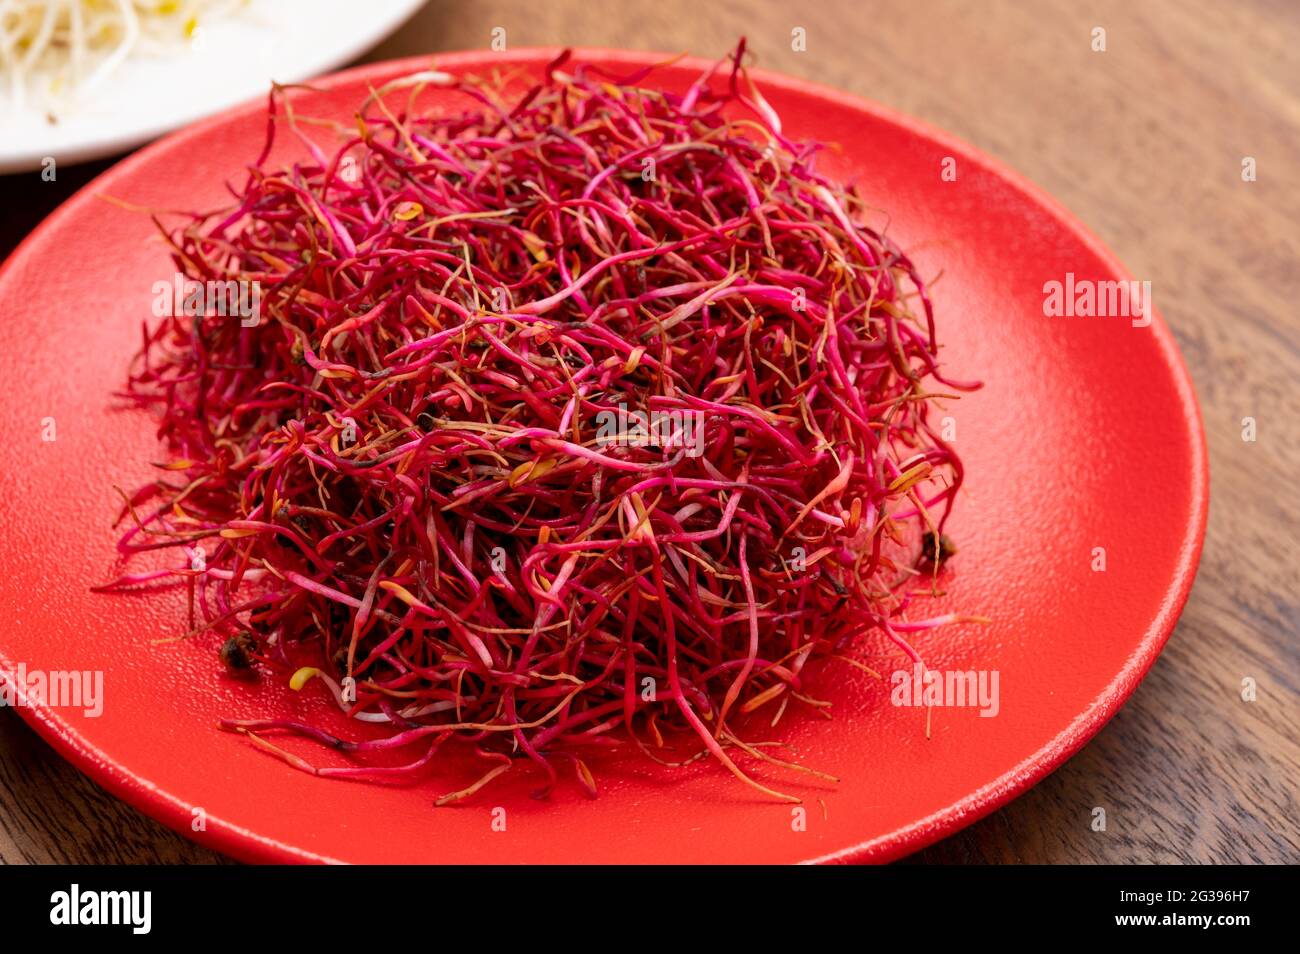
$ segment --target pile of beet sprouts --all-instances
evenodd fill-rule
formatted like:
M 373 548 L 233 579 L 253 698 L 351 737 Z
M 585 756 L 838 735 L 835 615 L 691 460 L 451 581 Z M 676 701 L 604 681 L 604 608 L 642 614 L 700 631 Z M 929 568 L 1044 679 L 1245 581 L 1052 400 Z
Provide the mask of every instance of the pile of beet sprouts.
M 916 659 L 904 636 L 956 618 L 908 619 L 908 609 L 950 547 L 941 533 L 962 479 L 961 462 L 930 421 L 935 399 L 971 386 L 941 376 L 932 306 L 913 264 L 886 236 L 866 226 L 862 200 L 814 170 L 817 146 L 791 141 L 743 68 L 744 45 L 678 96 L 641 86 L 652 70 L 621 77 L 559 57 L 536 85 L 509 97 L 502 83 L 427 71 L 374 90 L 349 128 L 296 118 L 288 92 L 272 94 L 266 147 L 228 208 L 163 229 L 177 267 L 190 281 L 256 283 L 259 318 L 183 312 L 149 325 L 126 393 L 161 413 L 160 436 L 172 454 L 160 477 L 127 497 L 122 553 L 176 548 L 165 568 L 124 574 L 104 590 L 174 579 L 191 587 L 191 632 L 219 640 L 227 666 L 323 687 L 352 718 L 390 729 L 382 738 L 349 742 L 303 721 L 241 720 L 222 724 L 307 772 L 405 781 L 433 773 L 443 743 L 471 745 L 485 761 L 481 780 L 440 800 L 461 799 L 522 760 L 539 766 L 549 792 L 563 767 L 593 796 L 592 754 L 617 746 L 672 765 L 710 755 L 767 796 L 791 799 L 754 779 L 753 772 L 795 767 L 744 727 L 775 725 L 788 709 L 825 710 L 803 689 L 809 663 L 849 655 L 856 638 L 878 632 Z M 352 756 L 351 767 L 316 767 L 268 739 L 290 732 Z M 298 135 L 307 158 L 279 169 L 267 161 L 276 135 Z M 402 766 L 365 764 L 367 752 L 410 751 Z M 435 112 L 417 106 L 430 87 L 458 105 Z M 315 143 L 322 129 L 340 143 L 329 151 Z

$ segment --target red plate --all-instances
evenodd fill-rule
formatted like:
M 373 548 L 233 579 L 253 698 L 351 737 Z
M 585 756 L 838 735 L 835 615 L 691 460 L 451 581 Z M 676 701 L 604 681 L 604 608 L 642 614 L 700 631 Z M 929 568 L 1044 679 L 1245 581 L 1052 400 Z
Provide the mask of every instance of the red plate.
M 652 772 L 636 761 L 597 766 L 602 796 L 591 802 L 570 784 L 540 803 L 527 796 L 537 779 L 511 772 L 462 807 L 433 809 L 433 798 L 474 778 L 472 767 L 454 762 L 426 783 L 406 788 L 323 780 L 293 770 L 216 727 L 219 719 L 324 711 L 316 690 L 292 693 L 264 678 L 254 690 L 221 677 L 212 648 L 189 643 L 152 644 L 184 630 L 183 594 L 93 595 L 87 588 L 114 573 L 116 486 L 137 486 L 160 455 L 148 414 L 111 408 L 158 280 L 173 271 L 147 217 L 101 200 L 103 193 L 150 208 L 213 206 L 263 141 L 263 104 L 251 104 L 167 137 L 118 164 L 60 208 L 18 249 L 0 273 L 0 374 L 11 389 L 0 409 L 1 602 L 9 621 L 0 640 L 0 671 L 104 671 L 104 712 L 34 705 L 19 710 L 62 754 L 111 791 L 186 835 L 243 859 L 384 862 L 773 862 L 895 859 L 975 821 L 1042 779 L 1094 735 L 1132 692 L 1169 636 L 1193 582 L 1207 515 L 1208 471 L 1198 408 L 1186 369 L 1161 318 L 1140 329 L 1124 318 L 1045 317 L 1044 282 L 1127 279 L 1110 253 L 1050 198 L 963 143 L 871 103 L 793 79 L 757 73 L 760 86 L 793 135 L 838 143 L 821 167 L 860 184 L 867 199 L 891 216 L 890 231 L 927 275 L 943 274 L 934 288 L 947 371 L 987 384 L 950 407 L 969 479 L 951 528 L 962 549 L 950 565 L 948 605 L 993 617 L 991 627 L 954 626 L 917 641 L 930 668 L 998 671 L 1001 709 L 989 719 L 970 708 L 935 708 L 929 739 L 924 709 L 891 706 L 888 686 L 857 675 L 820 688 L 834 703 L 834 720 L 786 720 L 781 731 L 806 763 L 840 777 L 840 784 L 805 789 L 806 831 L 792 824 L 791 806 L 762 802 L 715 763 Z M 427 59 L 367 66 L 332 77 L 297 102 L 300 114 L 348 117 L 372 85 L 427 65 Z M 553 50 L 441 56 L 442 69 L 482 73 L 506 65 L 537 71 Z M 685 60 L 656 74 L 655 82 L 680 91 L 707 65 Z M 592 49 L 580 56 L 628 72 L 654 56 Z M 945 157 L 955 159 L 956 181 L 942 178 Z M 1106 570 L 1094 570 L 1094 548 L 1105 548 Z

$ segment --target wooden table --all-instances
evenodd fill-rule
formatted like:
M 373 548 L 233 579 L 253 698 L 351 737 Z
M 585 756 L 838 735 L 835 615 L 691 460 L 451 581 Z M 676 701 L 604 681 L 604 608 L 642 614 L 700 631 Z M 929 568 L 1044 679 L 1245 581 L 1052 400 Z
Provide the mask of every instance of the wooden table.
M 504 27 L 509 45 L 597 45 L 720 54 L 745 33 L 761 65 L 863 94 L 950 130 L 1016 168 L 1062 201 L 1103 238 L 1135 274 L 1151 278 L 1196 382 L 1208 432 L 1213 480 L 1209 533 L 1197 582 L 1173 640 L 1133 698 L 1100 735 L 1054 775 L 1008 807 L 912 859 L 923 862 L 1294 862 L 1300 858 L 1296 783 L 1300 776 L 1300 710 L 1297 706 L 1297 478 L 1300 474 L 1300 358 L 1297 354 L 1300 292 L 1300 7 L 1288 0 L 1231 4 L 1174 2 L 1030 3 L 911 0 L 790 4 L 664 0 L 618 3 L 455 0 L 434 3 L 368 59 L 489 45 L 493 27 Z M 65 764 L 11 712 L 0 712 L 0 862 L 215 862 L 223 860 L 120 803 Z M 56 184 L 32 176 L 0 177 L 0 254 L 104 164 L 62 171 Z M 1090 830 L 1091 807 L 1109 805 L 1106 833 Z M 1247 675 L 1258 681 L 1258 701 L 1243 703 L 1238 691 Z M 1242 417 L 1257 419 L 1258 441 L 1242 441 Z M 791 50 L 793 28 L 807 30 L 807 52 Z M 1256 158 L 1258 181 L 1242 181 L 1242 160 Z M 1091 50 L 1092 29 L 1106 29 L 1107 51 Z

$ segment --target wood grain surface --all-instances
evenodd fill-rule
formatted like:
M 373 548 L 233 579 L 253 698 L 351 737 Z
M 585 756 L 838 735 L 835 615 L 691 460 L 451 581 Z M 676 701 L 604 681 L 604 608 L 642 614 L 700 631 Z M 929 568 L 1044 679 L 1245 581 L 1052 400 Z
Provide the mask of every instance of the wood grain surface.
M 915 862 L 1294 862 L 1300 859 L 1297 800 L 1300 759 L 1297 625 L 1300 440 L 1300 265 L 1300 5 L 1290 0 L 1242 2 L 961 2 L 954 0 L 789 3 L 671 1 L 434 2 L 366 59 L 487 46 L 494 27 L 504 27 L 509 45 L 599 45 L 718 55 L 745 33 L 760 65 L 858 93 L 931 122 L 975 144 L 1045 188 L 1102 237 L 1136 276 L 1149 279 L 1190 367 L 1203 408 L 1212 470 L 1210 526 L 1198 580 L 1170 645 L 1129 703 L 1100 735 L 1056 773 L 1008 807 L 910 859 Z M 223 862 L 121 803 L 65 764 L 11 712 L 0 711 L 0 862 Z M 0 253 L 6 253 L 44 215 L 105 164 L 61 171 L 56 184 L 35 175 L 0 177 Z M 1259 685 L 1256 702 L 1242 701 L 1241 686 L 1247 676 Z M 807 30 L 807 52 L 791 50 L 791 30 Z M 1107 809 L 1106 832 L 1090 828 L 1094 806 Z M 1258 181 L 1242 181 L 1242 160 L 1256 159 Z M 1106 52 L 1091 49 L 1093 27 L 1106 29 Z M 1246 416 L 1257 420 L 1257 441 L 1241 439 Z

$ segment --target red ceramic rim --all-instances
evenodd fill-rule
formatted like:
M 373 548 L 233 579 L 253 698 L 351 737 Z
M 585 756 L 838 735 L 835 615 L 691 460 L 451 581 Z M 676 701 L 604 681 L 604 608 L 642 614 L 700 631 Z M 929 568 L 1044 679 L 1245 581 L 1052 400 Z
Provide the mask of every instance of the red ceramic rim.
M 1068 675 L 1044 687 L 1037 697 L 1045 711 L 1010 730 L 1008 740 L 989 744 L 989 752 L 1003 758 L 1031 739 L 1043 738 L 1006 765 L 978 753 L 949 757 L 969 782 L 945 782 L 944 763 L 929 761 L 929 753 L 954 744 L 954 752 L 966 747 L 942 739 L 928 750 L 906 739 L 899 759 L 921 769 L 914 791 L 919 804 L 929 787 L 967 784 L 943 802 L 874 827 L 857 814 L 879 806 L 834 803 L 854 821 L 831 835 L 829 829 L 799 845 L 755 833 L 752 813 L 719 823 L 736 829 L 723 849 L 710 848 L 707 854 L 692 856 L 691 842 L 663 846 L 681 833 L 664 829 L 641 841 L 629 835 L 628 847 L 603 847 L 597 834 L 556 838 L 551 853 L 526 840 L 520 844 L 529 860 L 891 861 L 954 832 L 1013 799 L 1063 763 L 1115 715 L 1154 661 L 1173 629 L 1196 574 L 1208 510 L 1208 466 L 1196 394 L 1171 334 L 1160 316 L 1127 338 L 1128 329 L 1095 324 L 1056 325 L 1043 331 L 1027 319 L 1018 327 L 1030 330 L 1025 350 L 1048 363 L 1038 369 L 1050 380 L 1054 362 L 1075 361 L 1065 372 L 1092 369 L 1093 382 L 1044 385 L 1043 406 L 1020 410 L 1034 417 L 1016 421 L 992 421 L 997 411 L 985 409 L 962 421 L 978 434 L 986 432 L 1012 446 L 1025 427 L 1040 427 L 1046 443 L 1090 445 L 1074 459 L 1059 451 L 1055 460 L 1029 460 L 1023 473 L 1003 470 L 1004 485 L 971 466 L 972 488 L 980 481 L 989 490 L 968 523 L 975 552 L 964 565 L 958 556 L 951 597 L 977 601 L 998 593 L 1000 587 L 1033 586 L 1034 572 L 1055 574 L 1061 591 L 1091 583 L 1077 568 L 1063 569 L 1031 562 L 1018 550 L 1063 526 L 1070 545 L 1087 544 L 1086 531 L 1094 523 L 1115 533 L 1133 521 L 1141 525 L 1121 542 L 1120 553 L 1138 552 L 1145 543 L 1153 552 L 1149 564 L 1130 572 L 1119 593 L 1093 599 L 1087 609 L 1107 608 L 1088 624 L 1065 621 L 1042 638 L 1066 656 L 1060 666 L 1095 675 L 1098 666 L 1109 676 L 1095 687 L 1074 688 Z M 1022 243 L 1005 251 L 1012 268 L 1028 257 L 1038 269 L 1036 274 L 1058 275 L 1079 264 L 1102 279 L 1128 279 L 1129 275 L 1100 241 L 1041 190 L 950 135 L 878 105 L 811 83 L 760 71 L 753 72 L 758 84 L 800 137 L 830 138 L 819 128 L 828 123 L 859 138 L 853 141 L 843 134 L 843 152 L 829 156 L 857 174 L 880 168 L 882 181 L 913 182 L 915 163 L 953 156 L 966 188 L 946 223 L 939 216 L 948 200 L 927 200 L 928 190 L 942 189 L 936 167 L 933 184 L 901 187 L 896 203 L 883 194 L 880 204 L 894 214 L 903 238 L 900 241 L 925 267 L 955 261 L 956 306 L 938 292 L 940 339 L 956 337 L 945 360 L 954 361 L 959 376 L 988 376 L 999 369 L 971 364 L 982 346 L 986 360 L 998 352 L 1018 361 L 1016 342 L 979 343 L 1001 332 L 985 317 L 985 324 L 950 335 L 959 314 L 976 314 L 999 276 L 980 263 L 981 236 Z M 117 729 L 111 744 L 100 744 L 104 733 L 93 721 L 44 705 L 21 706 L 18 712 L 67 759 L 114 794 L 194 840 L 247 861 L 501 860 L 511 851 L 441 849 L 415 859 L 398 848 L 386 852 L 355 851 L 329 837 L 295 840 L 266 834 L 259 821 L 234 821 L 215 811 L 206 817 L 206 830 L 193 832 L 193 803 L 153 778 L 163 768 L 148 759 L 154 753 L 124 743 Z M 83 220 L 94 222 L 100 193 L 120 194 L 124 186 L 186 173 L 177 166 L 224 132 L 264 110 L 264 102 L 247 104 L 163 138 L 114 166 L 65 203 L 21 244 L 0 271 L 0 302 L 8 309 L 38 313 L 34 298 L 57 304 L 63 279 L 57 272 L 81 267 L 84 260 L 37 261 L 61 242 L 69 243 Z M 39 661 L 44 647 L 62 641 L 56 618 L 32 601 L 31 593 L 58 572 L 39 517 L 24 516 L 12 501 L 31 498 L 22 464 L 33 456 L 30 446 L 0 452 L 0 497 L 9 524 L 0 560 L 6 606 L 23 604 L 10 633 L 0 643 L 0 670 L 11 680 L 18 662 Z M 1048 526 L 1015 527 L 1016 521 L 997 510 L 1000 495 L 1017 479 L 1063 482 L 1061 493 L 1046 498 L 1050 517 L 1062 518 Z M 437 56 L 438 67 L 453 71 L 483 72 L 496 66 L 539 68 L 559 51 L 546 49 L 495 54 L 481 51 Z M 327 93 L 362 89 L 392 76 L 428 66 L 426 57 L 369 65 L 333 75 L 312 85 Z M 31 433 L 33 408 L 52 401 L 70 384 L 24 381 L 0 420 L 10 433 Z M 12 377 L 20 372 L 35 329 L 22 325 L 24 314 L 0 334 L 0 367 Z M 1134 510 L 1115 516 L 1117 487 L 1121 496 L 1144 486 L 1126 474 L 1129 465 L 1151 471 L 1151 514 Z M 575 52 L 577 59 L 633 68 L 669 59 L 666 55 L 585 48 Z M 1088 403 L 1065 389 L 1081 386 L 1096 416 L 1095 429 L 1113 435 L 1115 447 L 1091 447 L 1088 429 L 1069 417 Z M 243 780 L 303 794 L 280 777 L 295 773 L 265 757 Z M 985 570 L 973 565 L 983 536 L 995 537 L 1016 566 Z M 967 634 L 939 649 L 957 665 L 996 651 Z M 997 646 L 1032 660 L 1031 644 L 1009 624 Z M 702 60 L 683 59 L 665 71 L 671 82 L 684 83 L 708 65 Z M 1129 412 L 1149 420 L 1128 422 L 1115 395 L 1120 385 L 1134 388 L 1143 406 Z M 236 172 L 261 142 L 230 144 L 237 156 L 223 161 L 226 175 Z M 959 233 L 971 241 L 916 254 L 926 238 Z M 1095 631 L 1108 657 L 1099 663 L 1076 649 Z M 725 783 L 692 781 L 709 799 L 735 796 Z M 900 158 L 866 156 L 877 142 L 917 154 Z M 1114 373 L 1090 355 L 1096 348 L 1113 348 Z M 894 720 L 896 713 L 861 712 L 862 724 L 872 729 L 872 719 Z M 926 210 L 913 222 L 909 220 L 909 194 Z M 123 373 L 133 344 L 112 357 Z M 1072 698 L 1068 710 L 1051 709 L 1056 695 Z M 1003 385 L 1002 399 L 1013 401 L 1020 384 Z M 34 543 L 18 545 L 18 528 L 31 530 Z M 104 527 L 74 528 L 67 535 L 99 534 Z M 635 824 L 637 810 L 623 811 L 618 824 Z M 142 703 L 132 718 L 148 726 L 147 707 Z M 972 726 L 954 719 L 952 740 Z M 977 446 L 961 445 L 964 455 L 986 453 Z M 327 789 L 313 789 L 314 797 L 333 800 Z M 1050 601 L 1072 599 L 1052 588 Z M 142 630 L 157 621 L 141 615 Z M 1034 670 L 1040 679 L 1047 670 L 1040 661 Z M 1016 279 L 1029 289 L 1028 271 Z M 1080 467 L 1081 477 L 1069 475 L 1069 466 Z M 216 679 L 207 669 L 195 679 Z M 601 798 L 626 797 L 617 789 Z M 962 266 L 971 260 L 970 274 L 963 277 Z

